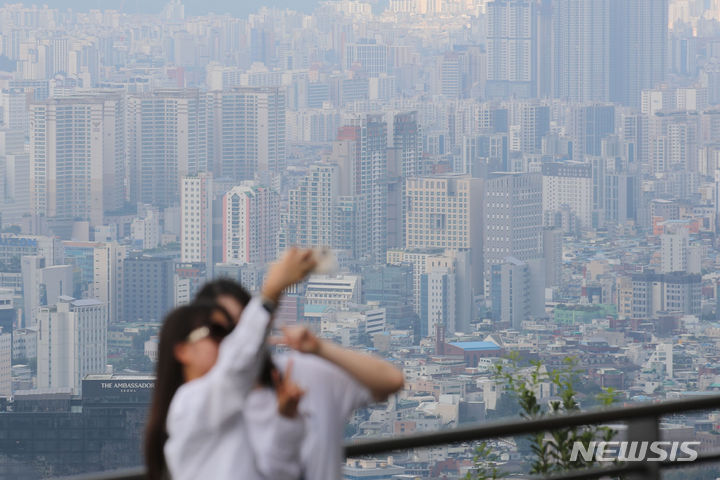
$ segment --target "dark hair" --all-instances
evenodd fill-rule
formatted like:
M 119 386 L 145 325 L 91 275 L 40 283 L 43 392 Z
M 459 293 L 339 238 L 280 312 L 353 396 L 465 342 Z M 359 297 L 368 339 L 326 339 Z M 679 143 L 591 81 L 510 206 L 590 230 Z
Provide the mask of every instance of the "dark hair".
M 239 283 L 229 278 L 220 278 L 210 282 L 206 283 L 196 296 L 196 301 L 217 301 L 218 297 L 226 295 L 233 298 L 245 308 L 252 298 L 250 293 Z M 260 385 L 271 388 L 275 388 L 272 377 L 272 371 L 277 369 L 273 362 L 267 348 L 261 351 L 262 358 L 261 363 L 261 368 L 257 380 Z
M 240 283 L 228 278 L 220 278 L 210 282 L 206 283 L 196 296 L 196 301 L 203 300 L 214 301 L 220 296 L 227 295 L 232 297 L 244 307 L 251 301 L 251 295 Z
M 166 421 L 168 412 L 173 396 L 184 381 L 182 364 L 176 359 L 174 350 L 177 345 L 185 341 L 189 334 L 195 329 L 212 323 L 212 314 L 217 311 L 221 311 L 227 318 L 229 324 L 231 324 L 230 318 L 226 311 L 218 305 L 208 302 L 199 302 L 193 304 L 180 307 L 172 311 L 166 316 L 159 335 L 158 358 L 154 391 L 148 420 L 145 431 L 145 441 L 144 445 L 145 457 L 148 469 L 147 477 L 151 480 L 159 480 L 166 477 L 166 466 L 164 452 L 164 446 L 167 439 Z

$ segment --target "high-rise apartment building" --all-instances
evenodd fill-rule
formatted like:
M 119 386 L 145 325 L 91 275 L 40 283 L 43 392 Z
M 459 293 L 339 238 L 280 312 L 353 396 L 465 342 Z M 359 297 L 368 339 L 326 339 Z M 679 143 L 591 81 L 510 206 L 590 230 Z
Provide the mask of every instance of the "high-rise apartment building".
M 4 333 L 11 333 L 15 327 L 17 318 L 17 310 L 15 306 L 14 291 L 9 288 L 0 288 L 0 328 L 3 329 Z
M 132 204 L 141 203 L 161 207 L 177 205 L 180 199 L 181 179 L 185 176 L 192 175 L 206 170 L 208 166 L 207 117 L 207 99 L 196 90 L 188 89 L 158 89 L 151 93 L 131 95 L 127 98 L 127 127 L 130 198 Z
M 124 204 L 125 159 L 124 116 L 123 103 L 119 95 L 110 93 L 55 98 L 30 105 L 30 190 L 34 214 L 69 221 L 75 219 L 89 220 L 92 224 L 102 225 L 104 213 L 122 208 Z
M 30 187 L 30 161 L 29 154 L 21 152 L 0 156 L 0 191 L 0 207 L 2 211 L 2 225 L 17 225 L 22 223 L 23 219 L 31 215 L 33 210 L 31 202 Z
M 70 388 L 79 395 L 83 378 L 89 374 L 105 372 L 107 360 L 107 313 L 104 303 L 94 299 L 85 299 L 77 300 L 71 297 L 61 297 L 56 304 L 41 308 L 38 317 L 38 388 Z
M 602 140 L 615 133 L 615 107 L 611 105 L 594 104 L 596 105 L 574 105 L 570 107 L 568 126 L 568 134 L 573 140 L 573 159 L 582 162 L 587 154 L 598 156 L 602 154 Z
M 492 265 L 490 272 L 490 296 L 492 308 L 491 312 L 493 320 L 510 324 L 512 328 L 518 329 L 522 328 L 522 322 L 529 320 L 531 316 L 541 316 L 544 312 L 544 290 L 545 280 L 543 259 L 535 259 L 524 262 L 508 256 L 502 263 Z
M 537 28 L 537 13 L 538 3 L 534 0 L 496 0 L 486 3 L 488 27 L 487 60 L 487 74 L 486 93 L 489 98 L 507 98 L 511 97 L 530 98 L 536 96 L 538 71 L 537 58 L 538 33 Z
M 554 43 L 553 49 L 554 67 L 554 93 L 555 97 L 574 102 L 605 101 L 609 100 L 610 78 L 610 0 L 555 0 L 553 4 L 553 21 Z
M 127 247 L 114 243 L 101 243 L 96 245 L 93 250 L 93 285 L 92 296 L 107 306 L 108 323 L 115 323 L 122 319 L 121 309 L 122 305 L 122 290 L 123 268 L 124 261 L 128 254 Z
M 484 271 L 488 283 L 491 266 L 503 263 L 507 257 L 513 257 L 523 263 L 542 256 L 542 212 L 543 206 L 542 177 L 541 173 L 497 173 L 490 176 L 485 183 L 483 207 L 483 249 Z
M 438 248 L 456 250 L 466 250 L 470 253 L 473 273 L 472 288 L 475 292 L 481 291 L 482 285 L 482 181 L 466 175 L 448 175 L 414 178 L 408 179 L 406 185 L 407 209 L 405 239 L 407 249 L 417 249 Z
M 350 43 L 345 46 L 345 69 L 349 70 L 355 66 L 359 66 L 362 70 L 370 76 L 376 77 L 383 73 L 387 73 L 388 63 L 388 47 L 373 40 L 366 40 L 356 43 Z
M 420 176 L 425 174 L 426 168 L 423 152 L 422 132 L 418 117 L 418 112 L 395 113 L 390 124 L 392 128 L 392 145 L 388 147 L 387 162 L 387 186 L 386 229 L 387 233 L 386 242 L 388 248 L 401 248 L 405 246 L 405 224 L 407 212 L 406 197 L 406 182 L 408 178 Z
M 413 306 L 413 268 L 409 265 L 386 265 L 368 265 L 361 268 L 361 275 L 363 282 L 363 296 L 365 302 L 376 302 L 386 310 L 388 323 L 396 328 L 407 328 L 412 326 L 416 317 Z
M 699 274 L 687 274 L 683 272 L 675 272 L 667 274 L 661 274 L 649 272 L 631 275 L 632 287 L 632 304 L 631 311 L 632 318 L 639 319 L 646 319 L 653 318 L 661 312 L 672 313 L 678 313 L 690 315 L 699 315 L 701 306 L 701 278 Z
M 12 346 L 13 348 L 12 334 L 12 330 L 6 330 L 2 327 L 0 327 L 0 398 L 8 398 L 12 396 Z
M 0 129 L 0 209 L 2 213 L 0 221 L 5 225 L 19 224 L 24 216 L 31 214 L 30 191 L 30 165 L 29 154 L 25 152 L 25 129 Z
M 247 182 L 242 185 L 234 187 L 226 193 L 223 199 L 223 263 L 233 263 L 237 264 L 256 263 L 264 264 L 273 261 L 276 256 L 277 245 L 276 240 L 279 222 L 278 216 L 279 202 L 279 196 L 275 191 L 254 182 Z
M 392 127 L 392 145 L 389 147 L 398 151 L 400 156 L 401 174 L 404 178 L 421 176 L 426 173 L 423 156 L 422 128 L 420 124 L 417 111 L 411 112 L 398 113 L 393 116 Z
M 623 224 L 628 221 L 638 221 L 638 210 L 640 195 L 640 184 L 638 175 L 626 173 L 610 173 L 606 175 L 605 186 L 605 208 L 604 212 L 605 220 L 614 224 Z
M 454 333 L 458 330 L 456 326 L 457 317 L 456 306 L 456 288 L 462 288 L 456 282 L 455 272 L 449 268 L 443 269 L 437 268 L 420 276 L 420 289 L 422 293 L 420 300 L 420 336 L 424 338 L 430 336 L 435 338 L 438 328 Z
M 467 67 L 466 63 L 467 57 L 456 51 L 445 52 L 438 60 L 439 79 L 439 93 L 445 97 L 452 99 L 464 98 L 466 93 L 466 73 Z
M 34 326 L 37 320 L 37 313 L 40 306 L 52 305 L 62 296 L 71 296 L 74 291 L 73 267 L 69 265 L 49 265 L 45 258 L 38 256 L 22 256 L 21 261 L 21 266 L 23 289 L 25 327 Z
M 561 229 L 550 227 L 543 230 L 543 252 L 545 264 L 545 288 L 561 287 L 562 283 L 562 255 L 563 235 Z
M 610 81 L 610 101 L 637 108 L 640 106 L 641 92 L 645 89 L 654 88 L 665 80 L 668 60 L 668 20 L 669 0 L 610 0 L 610 22 L 611 26 L 610 49 L 612 71 Z
M 196 262 L 205 263 L 208 267 L 208 271 L 211 271 L 213 262 L 213 218 L 212 214 L 213 200 L 213 179 L 210 173 L 201 173 L 195 176 L 190 176 L 182 178 L 181 195 L 181 262 Z
M 0 106 L 2 106 L 2 116 L 0 117 L 4 126 L 22 131 L 27 131 L 29 123 L 28 108 L 28 96 L 25 89 L 17 87 L 0 90 Z
M 700 120 L 697 114 L 679 111 L 666 114 L 658 113 L 649 118 L 648 139 L 648 158 L 651 171 L 656 174 L 678 170 L 683 170 L 689 172 L 698 172 L 698 144 L 700 140 L 701 131 Z
M 509 151 L 508 136 L 505 132 L 504 133 L 491 134 L 463 137 L 462 150 L 462 166 L 461 171 L 476 178 L 485 178 L 490 173 L 497 171 L 508 171 L 508 165 Z
M 511 145 L 511 149 L 527 154 L 542 153 L 542 140 L 550 131 L 550 110 L 548 106 L 527 102 L 520 103 L 513 103 L 510 113 L 510 121 L 512 125 L 517 132 L 517 140 Z
M 592 226 L 593 187 L 592 176 L 592 166 L 586 163 L 574 162 L 547 162 L 542 165 L 542 197 L 544 225 L 549 226 L 561 226 L 561 222 L 555 221 L 555 215 L 560 212 L 562 206 L 567 206 L 580 223 L 580 228 L 588 228 Z
M 376 260 L 385 258 L 387 235 L 387 213 L 386 209 L 388 194 L 386 182 L 387 178 L 387 125 L 381 115 L 369 114 L 352 119 L 349 125 L 339 128 L 338 141 L 345 142 L 352 149 L 343 168 L 343 177 L 350 179 L 351 195 L 356 199 L 359 218 L 366 221 L 364 225 L 358 225 L 360 234 L 365 236 L 358 245 L 359 254 Z
M 337 165 L 323 164 L 311 165 L 309 172 L 300 182 L 297 188 L 289 191 L 287 218 L 283 225 L 287 245 L 295 245 L 307 247 L 326 246 L 335 246 L 335 222 L 336 210 L 339 200 L 339 182 L 338 178 L 340 169 Z
M 161 321 L 166 313 L 173 307 L 174 297 L 174 259 L 167 257 L 158 257 L 135 255 L 125 260 L 123 268 L 123 305 L 122 312 L 125 322 L 146 321 Z
M 472 294 L 472 268 L 469 251 L 435 248 L 429 249 L 407 249 L 389 250 L 387 254 L 387 263 L 393 265 L 411 265 L 413 277 L 413 303 L 415 311 L 420 317 L 420 335 L 425 336 L 435 336 L 438 323 L 451 333 L 456 331 L 467 332 L 473 319 Z
M 237 181 L 254 179 L 256 172 L 270 172 L 277 175 L 283 172 L 287 163 L 286 138 L 286 98 L 283 89 L 267 87 L 240 87 L 222 91 L 208 92 L 209 104 L 212 110 L 209 137 L 209 154 L 212 159 L 210 167 L 217 178 L 225 177 Z
M 702 249 L 701 245 L 691 245 L 689 231 L 686 223 L 681 221 L 667 221 L 662 223 L 664 233 L 660 234 L 661 246 L 661 266 L 660 273 L 684 272 L 690 274 L 701 274 L 701 269 Z

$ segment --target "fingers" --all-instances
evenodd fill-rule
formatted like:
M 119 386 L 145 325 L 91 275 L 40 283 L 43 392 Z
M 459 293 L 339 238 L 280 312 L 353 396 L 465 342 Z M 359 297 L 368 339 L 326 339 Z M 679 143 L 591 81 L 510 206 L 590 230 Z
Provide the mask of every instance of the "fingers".
M 298 406 L 305 393 L 305 391 L 292 381 L 290 377 L 292 370 L 292 364 L 289 362 L 287 372 L 282 378 L 280 385 L 281 387 L 276 390 L 278 401 L 278 410 L 280 414 L 288 418 L 294 418 L 298 413 Z M 280 378 L 278 372 L 273 372 L 277 374 L 276 378 Z
M 278 335 L 272 336 L 267 338 L 267 343 L 271 345 L 282 345 L 289 346 L 294 349 L 293 344 L 295 344 L 297 339 L 296 333 L 299 327 L 295 327 L 281 326 L 282 335 Z
M 267 342 L 268 344 L 273 345 L 287 345 L 288 341 L 287 337 L 283 336 L 271 336 L 273 337 L 268 337 Z
M 291 247 L 285 251 L 280 260 L 272 265 L 269 269 L 262 290 L 263 295 L 271 300 L 278 301 L 284 289 L 302 280 L 314 267 L 315 262 L 312 257 L 312 251 L 308 249 L 299 249 L 296 247 Z
M 289 359 L 287 363 L 287 365 L 284 377 L 285 378 L 287 382 L 292 383 L 290 379 L 291 379 L 292 372 L 293 366 L 293 359 Z
M 302 261 L 300 262 L 306 265 L 306 266 L 311 264 L 314 266 L 315 262 L 316 264 L 314 257 L 312 249 L 305 249 L 302 253 L 300 260 Z
M 311 249 L 305 249 L 300 255 L 298 263 L 298 266 L 301 272 L 301 278 L 307 275 L 315 268 L 316 264 L 316 260 Z
M 283 384 L 283 380 L 280 374 L 276 369 L 272 369 L 271 374 L 271 378 L 276 391 L 280 391 L 283 387 L 282 382 Z

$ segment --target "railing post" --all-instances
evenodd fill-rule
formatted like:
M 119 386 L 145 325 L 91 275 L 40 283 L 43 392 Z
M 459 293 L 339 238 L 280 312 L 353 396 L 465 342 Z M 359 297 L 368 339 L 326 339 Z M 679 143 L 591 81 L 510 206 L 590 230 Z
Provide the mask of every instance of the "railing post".
M 627 422 L 627 441 L 642 441 L 651 442 L 660 440 L 659 423 L 659 417 L 643 417 L 633 420 Z M 644 462 L 645 471 L 640 473 L 631 474 L 629 477 L 630 480 L 660 480 L 660 467 L 659 462 Z

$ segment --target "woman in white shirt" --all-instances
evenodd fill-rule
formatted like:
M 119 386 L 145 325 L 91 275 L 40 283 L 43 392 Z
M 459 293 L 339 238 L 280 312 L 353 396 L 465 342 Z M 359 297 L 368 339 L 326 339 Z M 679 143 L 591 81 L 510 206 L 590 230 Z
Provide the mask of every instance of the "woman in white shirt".
M 297 351 L 278 355 L 264 361 L 264 370 L 278 369 L 287 373 L 289 365 L 293 366 L 292 378 L 306 392 L 300 402 L 300 414 L 304 416 L 307 424 L 300 452 L 300 469 L 305 480 L 336 480 L 341 478 L 341 467 L 345 427 L 349 416 L 356 409 L 375 401 L 385 401 L 389 395 L 403 388 L 403 376 L 401 371 L 389 363 L 373 356 L 355 352 L 317 338 L 304 327 L 283 328 L 284 337 L 274 342 L 286 344 Z M 265 444 L 268 433 L 264 426 L 278 414 L 272 406 L 275 393 L 269 388 L 253 389 L 247 400 L 246 423 L 252 439 L 258 439 L 258 444 Z M 230 313 L 232 318 L 240 318 L 239 326 L 245 321 L 244 306 L 249 296 L 241 286 L 229 280 L 219 280 L 208 284 L 199 292 L 198 299 L 218 302 Z
M 269 434 L 265 445 L 255 445 L 248 432 L 244 413 L 248 394 L 255 388 L 260 366 L 261 350 L 271 323 L 271 315 L 278 303 L 282 291 L 306 276 L 314 265 L 310 250 L 289 249 L 281 261 L 270 267 L 260 298 L 253 298 L 243 312 L 241 324 L 225 337 L 230 324 L 228 316 L 219 306 L 195 305 L 182 307 L 169 315 L 160 334 L 157 381 L 147 429 L 146 451 L 149 479 L 154 480 L 169 476 L 174 480 L 209 478 L 216 480 L 243 478 L 294 479 L 300 475 L 297 458 L 301 439 L 306 431 L 302 418 L 289 419 L 278 413 L 265 427 Z M 278 383 L 278 398 L 287 398 L 281 413 L 292 414 L 303 392 L 287 381 Z
M 392 394 L 402 389 L 404 384 L 402 371 L 378 357 L 353 351 L 339 346 L 327 340 L 319 339 L 306 327 L 283 327 L 284 338 L 273 339 L 273 343 L 284 344 L 296 351 L 275 356 L 275 362 L 282 371 L 289 365 L 293 365 L 293 380 L 306 393 L 300 401 L 300 414 L 306 417 L 307 426 L 300 454 L 302 469 L 305 480 L 337 480 L 342 478 L 341 466 L 344 455 L 343 444 L 347 422 L 353 411 L 375 401 L 384 401 Z M 256 423 L 249 423 L 248 428 L 251 433 L 263 427 Z M 255 390 L 247 400 L 254 404 L 253 397 L 259 393 Z

